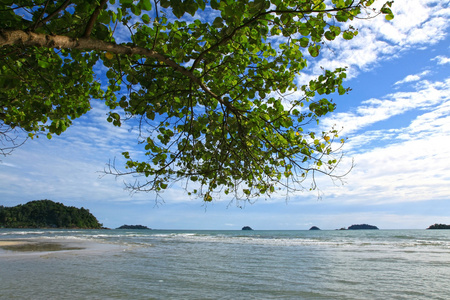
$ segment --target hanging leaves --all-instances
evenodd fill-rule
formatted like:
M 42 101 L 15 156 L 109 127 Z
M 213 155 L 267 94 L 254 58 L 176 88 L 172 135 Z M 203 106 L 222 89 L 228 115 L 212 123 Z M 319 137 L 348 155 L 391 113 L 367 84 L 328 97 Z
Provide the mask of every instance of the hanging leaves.
M 232 194 L 237 198 L 248 199 L 277 192 L 279 186 L 290 191 L 300 189 L 310 174 L 317 172 L 332 176 L 339 159 L 332 144 L 337 133 L 334 129 L 318 135 L 309 124 L 317 124 L 322 117 L 335 110 L 336 104 L 329 99 L 333 93 L 344 94 L 350 90 L 344 87 L 345 69 L 327 70 L 304 86 L 297 86 L 296 76 L 304 72 L 309 60 L 319 56 L 322 44 L 342 36 L 345 41 L 355 38 L 357 31 L 350 22 L 374 1 L 298 1 L 260 0 L 248 1 L 162 0 L 154 2 L 145 0 L 106 1 L 74 1 L 67 6 L 65 1 L 18 2 L 9 1 L 0 5 L 0 26 L 4 29 L 0 37 L 0 94 L 2 101 L 0 115 L 5 125 L 22 128 L 32 134 L 61 134 L 76 118 L 89 111 L 91 99 L 102 99 L 110 110 L 105 119 L 117 127 L 128 120 L 137 123 L 142 141 L 142 159 L 138 160 L 129 152 L 123 152 L 127 174 L 142 175 L 145 181 L 130 186 L 133 190 L 163 192 L 173 182 L 186 180 L 189 194 L 198 196 L 209 203 L 219 193 Z M 393 18 L 390 1 L 381 10 L 388 20 Z M 294 92 L 303 94 L 299 99 L 286 96 Z

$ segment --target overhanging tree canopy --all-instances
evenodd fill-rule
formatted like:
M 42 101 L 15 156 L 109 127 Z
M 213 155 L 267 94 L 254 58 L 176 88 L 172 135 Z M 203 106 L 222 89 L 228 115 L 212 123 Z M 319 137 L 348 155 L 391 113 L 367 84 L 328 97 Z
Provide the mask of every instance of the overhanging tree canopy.
M 30 0 L 26 1 L 2 1 L 0 5 L 0 118 L 2 125 L 26 130 L 32 135 L 36 133 L 61 134 L 76 118 L 89 111 L 91 99 L 102 99 L 111 110 L 107 119 L 118 127 L 124 119 L 138 119 L 148 160 L 138 161 L 125 152 L 127 171 L 119 174 L 141 174 L 146 179 L 130 186 L 136 190 L 163 191 L 172 181 L 187 180 L 189 191 L 210 202 L 215 192 L 232 193 L 235 197 L 244 199 L 274 192 L 277 184 L 296 190 L 309 175 L 319 172 L 332 176 L 339 159 L 331 142 L 338 136 L 335 130 L 316 133 L 306 130 L 305 125 L 336 109 L 328 96 L 334 93 L 343 94 L 348 91 L 342 85 L 346 69 L 326 70 L 317 78 L 302 86 L 297 86 L 295 79 L 307 65 L 307 59 L 318 56 L 323 43 L 341 36 L 348 41 L 358 33 L 351 25 L 352 19 L 366 16 L 374 0 L 351 1 L 347 0 L 269 0 L 224 0 L 171 0 L 71 1 Z M 389 19 L 393 18 L 388 1 L 380 11 Z M 95 74 L 94 68 L 106 70 L 105 74 Z M 105 75 L 107 79 L 106 88 L 101 82 Z

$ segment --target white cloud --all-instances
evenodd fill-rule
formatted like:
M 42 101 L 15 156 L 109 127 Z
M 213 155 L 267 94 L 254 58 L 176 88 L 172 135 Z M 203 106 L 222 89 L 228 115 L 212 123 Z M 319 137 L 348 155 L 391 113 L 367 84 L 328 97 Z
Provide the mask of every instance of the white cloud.
M 389 95 L 387 100 L 370 100 L 365 102 L 369 106 L 358 108 L 354 114 L 350 113 L 341 116 L 341 121 L 345 128 L 350 123 L 350 133 L 359 130 L 358 135 L 349 137 L 347 145 L 347 155 L 354 158 L 356 165 L 350 174 L 345 179 L 348 184 L 341 187 L 330 186 L 323 178 L 320 184 L 327 197 L 339 202 L 350 203 L 365 203 L 369 198 L 371 204 L 390 204 L 400 202 L 414 202 L 450 198 L 450 188 L 448 184 L 450 177 L 448 171 L 450 167 L 450 117 L 450 77 L 446 81 L 431 83 L 424 80 L 421 91 L 406 93 L 397 93 Z M 420 114 L 409 122 L 407 126 L 399 128 L 392 127 L 385 129 L 374 129 L 363 132 L 364 129 L 373 124 L 375 120 L 381 120 L 394 117 L 406 110 L 414 109 Z
M 437 64 L 441 65 L 448 64 L 450 63 L 450 58 L 442 55 L 439 55 L 432 59 L 433 61 L 436 60 L 437 60 Z
M 343 135 L 348 135 L 353 133 L 375 123 L 388 119 L 414 109 L 425 109 L 441 103 L 450 100 L 450 78 L 440 82 L 431 82 L 424 80 L 416 85 L 416 91 L 410 92 L 398 92 L 390 94 L 381 99 L 370 99 L 362 102 L 360 106 L 353 111 L 335 114 L 328 118 L 322 120 L 322 124 L 323 128 L 330 128 L 335 125 L 344 127 Z
M 327 42 L 320 59 L 314 62 L 311 72 L 317 76 L 323 71 L 319 68 L 325 65 L 327 69 L 348 66 L 348 78 L 355 78 L 359 72 L 371 70 L 384 60 L 389 60 L 399 56 L 403 52 L 415 47 L 433 45 L 445 38 L 449 27 L 450 8 L 443 1 L 427 0 L 396 0 L 392 7 L 395 17 L 392 21 L 387 21 L 381 16 L 367 20 L 357 20 L 352 23 L 358 30 L 358 35 L 349 41 L 339 38 L 332 42 Z M 385 1 L 377 1 L 379 5 Z
M 409 75 L 407 76 L 403 79 L 394 83 L 394 85 L 400 85 L 400 84 L 412 82 L 421 80 L 423 77 L 431 73 L 429 72 L 431 71 L 427 70 L 425 71 L 424 71 L 419 74 Z

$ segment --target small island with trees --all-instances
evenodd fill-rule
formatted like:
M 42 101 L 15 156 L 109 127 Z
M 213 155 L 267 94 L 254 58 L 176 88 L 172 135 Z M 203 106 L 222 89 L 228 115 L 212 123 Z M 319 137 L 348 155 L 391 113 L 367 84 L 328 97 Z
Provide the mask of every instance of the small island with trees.
M 347 228 L 343 227 L 336 230 L 376 230 L 380 229 L 376 226 L 367 224 L 355 224 L 353 225 L 352 225 Z
M 22 205 L 22 204 L 12 207 L 0 206 L 0 228 L 59 228 L 102 229 L 102 224 L 90 213 L 88 209 L 83 208 L 78 208 L 70 206 L 66 206 L 61 203 L 54 202 L 50 200 L 35 200 Z
M 430 226 L 426 229 L 450 229 L 450 225 L 444 224 L 436 224 L 438 223 L 435 224 Z
M 146 230 L 151 230 L 151 228 L 146 227 L 148 226 L 140 225 L 123 225 L 117 228 L 118 229 L 128 229 L 135 230 L 133 229 Z
M 352 226 L 348 227 L 348 230 L 378 230 L 379 228 L 377 226 L 365 224 L 357 224 L 355 225 L 350 225 Z
M 245 226 L 241 228 L 243 229 L 241 230 L 254 230 L 249 226 Z

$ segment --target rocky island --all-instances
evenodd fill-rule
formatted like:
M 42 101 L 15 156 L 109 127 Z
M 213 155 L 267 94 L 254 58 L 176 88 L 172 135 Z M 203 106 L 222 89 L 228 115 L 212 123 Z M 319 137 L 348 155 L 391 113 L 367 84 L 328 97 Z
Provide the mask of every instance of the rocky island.
M 316 226 L 313 226 L 308 230 L 319 230 L 321 229 Z
M 243 229 L 241 230 L 254 230 L 249 226 L 245 226 L 241 228 Z
M 438 223 L 435 224 L 430 226 L 426 229 L 450 229 L 450 225 L 444 224 L 436 224 Z

